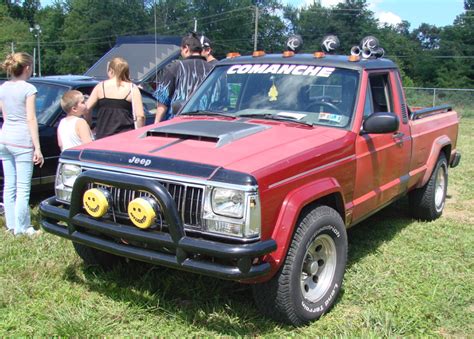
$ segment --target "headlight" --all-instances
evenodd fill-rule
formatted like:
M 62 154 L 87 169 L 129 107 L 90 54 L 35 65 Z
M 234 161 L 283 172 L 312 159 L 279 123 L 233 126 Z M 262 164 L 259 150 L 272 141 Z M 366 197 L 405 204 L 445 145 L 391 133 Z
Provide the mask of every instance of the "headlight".
M 76 179 L 81 173 L 81 167 L 76 165 L 71 164 L 59 163 L 56 178 L 55 188 L 56 198 L 61 201 L 69 203 L 71 199 L 72 188 Z
M 260 237 L 261 226 L 260 205 L 258 193 L 254 191 L 243 191 L 234 189 L 215 187 L 208 187 L 205 198 L 203 218 L 203 230 L 210 233 L 233 238 L 252 240 Z
M 212 208 L 215 213 L 219 215 L 227 216 L 235 218 L 242 218 L 244 209 L 244 192 L 230 189 L 216 188 L 212 191 L 212 196 L 211 200 L 212 204 Z

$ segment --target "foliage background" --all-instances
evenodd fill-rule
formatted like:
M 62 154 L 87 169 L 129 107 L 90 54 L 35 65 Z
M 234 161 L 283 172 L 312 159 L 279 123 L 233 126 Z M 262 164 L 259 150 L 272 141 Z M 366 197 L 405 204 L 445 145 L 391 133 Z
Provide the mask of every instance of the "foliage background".
M 341 42 L 340 53 L 346 53 L 365 36 L 370 34 L 379 38 L 389 57 L 400 65 L 405 86 L 462 88 L 474 88 L 474 0 L 463 0 L 466 11 L 455 19 L 452 25 L 441 27 L 424 23 L 415 28 L 406 21 L 396 26 L 381 25 L 368 8 L 366 0 L 348 0 L 332 8 L 327 8 L 314 4 L 301 8 L 282 5 L 278 0 L 253 1 L 249 0 L 103 0 L 57 0 L 51 5 L 41 7 L 39 0 L 7 1 L 0 3 L 0 56 L 2 60 L 12 50 L 33 52 L 37 41 L 28 28 L 38 23 L 42 28 L 41 43 L 42 74 L 82 74 L 114 45 L 117 36 L 151 34 L 181 36 L 194 29 L 194 19 L 198 20 L 198 32 L 203 33 L 213 41 L 215 51 L 221 59 L 228 51 L 252 52 L 255 20 L 255 6 L 259 6 L 258 35 L 258 47 L 268 52 L 282 52 L 287 36 L 296 33 L 304 38 L 304 51 L 313 52 L 320 49 L 320 42 L 325 34 L 337 34 Z

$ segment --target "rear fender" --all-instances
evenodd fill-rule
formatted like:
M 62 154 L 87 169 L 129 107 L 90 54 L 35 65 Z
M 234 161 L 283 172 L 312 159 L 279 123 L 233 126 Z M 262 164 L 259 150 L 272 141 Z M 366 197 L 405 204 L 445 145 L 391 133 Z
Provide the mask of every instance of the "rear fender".
M 273 260 L 278 268 L 285 257 L 294 232 L 295 226 L 303 208 L 309 204 L 333 193 L 339 193 L 343 198 L 341 186 L 335 178 L 325 178 L 308 184 L 291 191 L 286 197 L 282 205 L 272 237 L 277 243 L 277 250 L 271 254 Z
M 421 181 L 417 186 L 417 188 L 422 187 L 427 183 L 433 171 L 440 154 L 443 148 L 452 144 L 450 139 L 447 135 L 443 135 L 434 140 L 432 148 L 426 164 L 427 169 Z M 449 162 L 450 154 L 446 154 L 447 161 Z

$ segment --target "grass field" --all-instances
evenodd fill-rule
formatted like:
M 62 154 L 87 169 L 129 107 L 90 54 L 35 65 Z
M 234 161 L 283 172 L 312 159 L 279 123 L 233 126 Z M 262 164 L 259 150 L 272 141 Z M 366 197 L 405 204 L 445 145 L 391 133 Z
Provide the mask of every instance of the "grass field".
M 0 230 L 0 336 L 95 336 L 99 335 L 166 336 L 307 336 L 392 337 L 409 336 L 472 337 L 474 330 L 474 249 L 474 118 L 462 119 L 459 146 L 463 155 L 460 166 L 451 171 L 447 204 L 444 215 L 438 220 L 429 223 L 413 221 L 408 215 L 406 200 L 401 200 L 349 231 L 349 261 L 342 292 L 331 312 L 309 326 L 298 328 L 281 325 L 262 317 L 254 306 L 249 288 L 243 285 L 147 265 L 126 266 L 107 273 L 93 267 L 85 267 L 75 254 L 70 243 L 50 234 L 43 234 L 36 238 L 16 238 Z

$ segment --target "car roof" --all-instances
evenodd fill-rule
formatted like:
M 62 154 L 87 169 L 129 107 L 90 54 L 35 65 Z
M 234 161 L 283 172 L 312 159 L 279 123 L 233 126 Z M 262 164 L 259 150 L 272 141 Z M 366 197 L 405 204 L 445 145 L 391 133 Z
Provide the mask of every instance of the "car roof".
M 45 83 L 56 84 L 74 87 L 74 88 L 78 87 L 87 86 L 95 86 L 99 81 L 89 76 L 77 75 L 53 75 L 51 76 L 47 76 L 30 78 L 28 81 L 32 83 L 40 83 L 38 82 Z
M 222 60 L 219 65 L 252 64 L 300 64 L 320 66 L 344 68 L 360 71 L 366 69 L 377 69 L 398 68 L 394 62 L 386 58 L 368 59 L 360 58 L 360 60 L 355 62 L 349 61 L 349 57 L 346 55 L 326 55 L 321 58 L 317 58 L 312 54 L 296 54 L 290 57 L 284 57 L 283 54 L 268 54 L 259 57 L 247 56 L 241 56 Z

